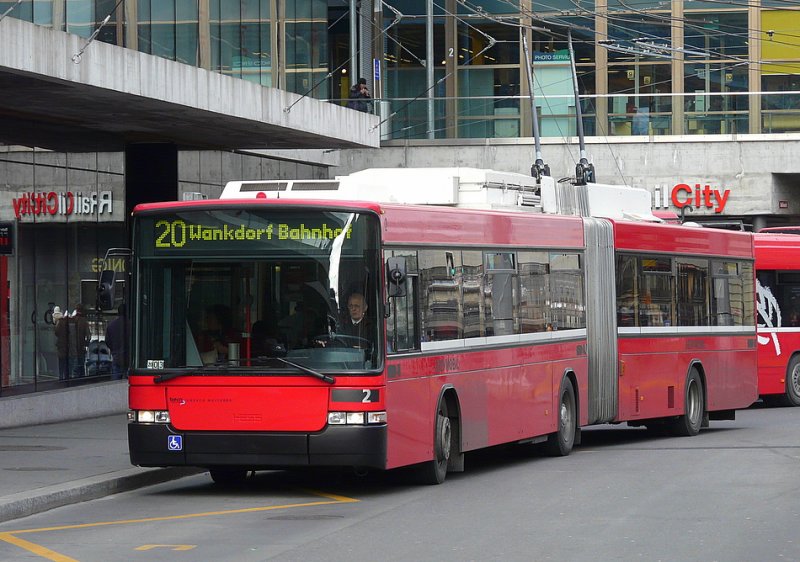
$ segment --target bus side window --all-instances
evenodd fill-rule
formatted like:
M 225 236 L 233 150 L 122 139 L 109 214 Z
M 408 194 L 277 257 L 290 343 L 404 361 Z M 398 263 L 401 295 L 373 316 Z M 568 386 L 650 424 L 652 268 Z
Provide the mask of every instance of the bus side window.
M 406 283 L 407 292 L 405 296 L 392 298 L 390 302 L 391 314 L 387 321 L 387 340 L 389 353 L 398 353 L 419 350 L 418 324 L 416 314 L 416 299 L 418 280 L 418 276 L 408 276 Z

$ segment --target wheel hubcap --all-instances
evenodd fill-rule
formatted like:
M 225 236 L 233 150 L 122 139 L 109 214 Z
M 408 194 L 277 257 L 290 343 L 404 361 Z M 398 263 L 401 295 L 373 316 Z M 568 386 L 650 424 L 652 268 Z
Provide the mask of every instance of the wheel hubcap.
M 792 371 L 789 382 L 790 386 L 790 390 L 794 393 L 795 396 L 800 396 L 800 365 L 798 363 Z
M 441 425 L 441 432 L 439 438 L 440 444 L 440 448 L 437 452 L 437 458 L 441 461 L 449 460 L 451 448 L 451 428 L 450 419 L 442 416 L 444 420 Z
M 689 390 L 687 396 L 687 416 L 693 424 L 697 422 L 700 409 L 698 388 L 696 382 L 692 381 L 690 384 Z

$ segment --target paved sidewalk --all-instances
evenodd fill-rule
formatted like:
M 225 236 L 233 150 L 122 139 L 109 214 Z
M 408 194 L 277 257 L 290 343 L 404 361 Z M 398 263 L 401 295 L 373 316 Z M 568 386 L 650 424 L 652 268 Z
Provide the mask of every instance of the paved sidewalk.
M 0 430 L 0 523 L 62 506 L 162 482 L 198 472 L 197 469 L 166 469 L 134 467 L 130 464 L 127 445 L 127 421 L 125 413 L 111 416 Z

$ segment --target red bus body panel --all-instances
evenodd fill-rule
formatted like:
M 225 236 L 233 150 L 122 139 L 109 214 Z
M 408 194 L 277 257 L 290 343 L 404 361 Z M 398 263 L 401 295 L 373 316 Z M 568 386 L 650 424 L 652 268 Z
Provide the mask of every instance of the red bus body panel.
M 643 330 L 640 334 L 621 333 L 618 344 L 620 367 L 619 390 L 619 421 L 664 417 L 682 413 L 686 376 L 693 362 L 700 362 L 706 379 L 706 410 L 720 410 L 746 408 L 757 399 L 756 377 L 746 375 L 757 371 L 757 356 L 753 352 L 755 335 L 700 334 L 684 329 L 655 334 Z M 750 259 L 754 257 L 752 234 L 663 224 L 637 223 L 618 221 L 615 225 L 615 248 L 620 251 L 708 256 L 723 256 Z
M 695 360 L 701 362 L 706 380 L 706 407 L 708 411 L 747 408 L 757 399 L 756 378 L 742 374 L 756 371 L 756 358 L 753 352 L 753 336 L 685 336 L 677 335 L 655 337 L 620 337 L 619 342 L 620 374 L 619 383 L 619 421 L 624 421 L 672 416 L 683 412 L 684 387 L 689 368 Z
M 331 386 L 309 377 L 297 376 L 232 377 L 212 376 L 196 377 L 189 376 L 171 380 L 166 384 L 154 383 L 151 377 L 132 377 L 130 381 L 129 404 L 131 409 L 169 410 L 172 426 L 181 431 L 263 431 L 318 432 L 326 425 L 328 409 L 344 411 L 379 411 L 384 409 L 383 399 L 367 404 L 359 402 L 349 403 L 337 402 L 334 409 L 331 403 Z M 379 388 L 384 377 L 338 377 L 335 388 Z
M 449 356 L 446 360 L 439 356 L 419 356 L 390 359 L 386 406 L 389 425 L 388 468 L 421 462 L 432 457 L 434 416 L 441 388 L 451 385 L 458 393 L 461 416 L 462 448 L 467 451 L 542 435 L 556 431 L 557 418 L 556 413 L 557 387 L 564 373 L 569 369 L 576 373 L 580 395 L 585 397 L 587 389 L 587 359 L 578 352 L 585 340 L 565 342 L 497 350 L 468 352 Z M 585 425 L 588 416 L 587 403 L 580 400 L 579 420 Z
M 504 213 L 485 211 L 471 211 L 467 213 L 464 209 L 427 207 L 423 210 L 419 207 L 384 205 L 382 219 L 384 244 L 436 244 L 460 246 L 468 245 L 500 245 L 548 248 L 583 248 L 583 227 L 580 218 L 551 215 L 537 215 L 525 213 Z
M 753 258 L 753 249 L 752 234 L 727 231 L 712 228 L 688 227 L 668 224 L 636 223 L 618 220 L 615 224 L 615 249 L 623 251 L 640 251 L 654 253 L 660 252 L 670 254 L 682 253 L 709 256 L 727 256 L 739 258 Z
M 388 377 L 387 389 L 388 449 L 387 469 L 425 461 L 432 457 L 434 438 L 433 429 L 436 406 L 442 387 L 451 386 L 457 391 L 461 412 L 462 450 L 467 451 L 547 434 L 556 430 L 555 402 L 558 389 L 554 387 L 567 369 L 574 371 L 578 379 L 579 393 L 586 395 L 587 361 L 575 351 L 585 344 L 585 338 L 578 341 L 456 353 L 389 358 L 388 371 L 395 374 Z M 570 249 L 581 249 L 584 245 L 582 220 L 576 217 L 488 211 L 464 212 L 464 209 L 383 205 L 383 243 L 389 245 L 424 245 L 432 243 L 457 246 L 484 245 Z M 586 401 L 580 403 L 580 422 L 585 423 L 588 417 Z

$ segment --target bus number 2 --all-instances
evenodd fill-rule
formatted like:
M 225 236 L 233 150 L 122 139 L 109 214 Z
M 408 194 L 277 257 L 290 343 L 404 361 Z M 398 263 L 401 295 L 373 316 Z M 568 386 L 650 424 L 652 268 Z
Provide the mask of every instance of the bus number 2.
M 362 403 L 367 403 L 371 402 L 371 398 L 372 392 L 370 389 L 361 389 L 364 394 L 364 396 L 362 400 Z

